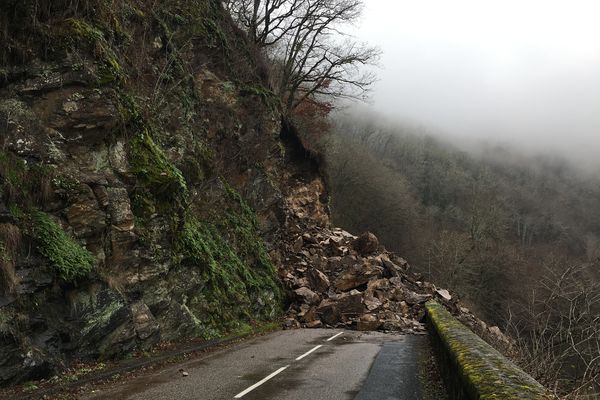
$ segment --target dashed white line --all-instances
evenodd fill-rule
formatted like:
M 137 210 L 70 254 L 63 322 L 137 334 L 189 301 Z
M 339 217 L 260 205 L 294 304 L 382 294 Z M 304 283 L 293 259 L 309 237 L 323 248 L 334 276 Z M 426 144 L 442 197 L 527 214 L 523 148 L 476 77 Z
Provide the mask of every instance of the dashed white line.
M 318 349 L 324 345 L 318 345 L 316 346 L 307 352 L 300 356 L 295 359 L 297 361 L 301 360 L 302 359 Z
M 330 341 L 334 339 L 340 335 L 344 333 L 342 332 L 340 332 L 331 337 L 326 340 L 326 341 Z
M 280 368 L 260 381 L 234 396 L 234 398 L 241 398 L 245 395 L 252 391 L 288 368 L 291 365 L 287 365 Z M 324 345 L 318 345 L 313 348 L 295 359 L 295 361 L 299 361 L 315 351 L 322 347 Z M 344 332 L 340 332 L 325 340 L 330 341 L 334 339 Z
M 280 368 L 260 381 L 253 385 L 249 387 L 235 396 L 233 397 L 236 398 L 240 398 L 263 384 L 289 367 L 289 365 Z

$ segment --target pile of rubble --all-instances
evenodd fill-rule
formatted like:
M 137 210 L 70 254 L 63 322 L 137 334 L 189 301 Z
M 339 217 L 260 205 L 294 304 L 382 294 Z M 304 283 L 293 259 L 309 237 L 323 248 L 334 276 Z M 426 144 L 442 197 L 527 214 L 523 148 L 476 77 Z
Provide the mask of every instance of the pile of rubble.
M 465 307 L 461 307 L 456 296 L 451 295 L 448 290 L 438 288 L 431 283 L 423 281 L 420 276 L 410 271 L 407 261 L 381 247 L 376 236 L 367 232 L 358 237 L 338 228 L 331 229 L 314 227 L 305 230 L 285 243 L 287 257 L 281 264 L 287 266 L 280 270 L 281 279 L 293 293 L 295 298 L 288 311 L 286 324 L 288 328 L 301 327 L 315 328 L 326 326 L 365 330 L 399 331 L 406 333 L 419 333 L 425 331 L 424 320 L 425 313 L 423 304 L 432 298 L 444 305 L 462 321 L 487 340 L 510 348 L 509 339 L 501 333 L 497 327 L 489 327 L 482 321 L 478 319 Z

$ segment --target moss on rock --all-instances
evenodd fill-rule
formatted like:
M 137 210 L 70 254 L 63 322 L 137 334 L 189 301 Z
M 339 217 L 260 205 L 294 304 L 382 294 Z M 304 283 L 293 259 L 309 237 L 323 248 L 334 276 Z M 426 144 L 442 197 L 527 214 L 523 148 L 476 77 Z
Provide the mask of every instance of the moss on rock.
M 35 211 L 30 215 L 31 223 L 31 233 L 41 254 L 48 260 L 49 264 L 60 277 L 66 281 L 73 281 L 88 274 L 93 269 L 95 262 L 94 256 L 66 234 L 62 228 L 45 213 L 40 211 Z
M 132 167 L 132 171 L 140 180 L 143 185 L 151 190 L 154 195 L 171 200 L 176 199 L 181 200 L 187 193 L 187 185 L 181 173 L 168 159 L 162 150 L 153 140 L 147 128 L 132 139 L 129 144 L 129 160 Z
M 258 232 L 255 213 L 234 190 L 225 185 L 225 200 L 228 205 L 215 218 L 212 222 L 201 220 L 190 212 L 186 215 L 184 224 L 175 244 L 175 256 L 181 265 L 200 269 L 204 288 L 185 301 L 189 312 L 197 317 L 199 335 L 206 337 L 219 336 L 229 332 L 239 332 L 249 329 L 249 324 L 255 321 L 271 321 L 282 313 L 282 291 L 273 265 L 267 253 L 266 246 Z
M 544 387 L 502 355 L 456 319 L 441 305 L 433 300 L 425 304 L 433 336 L 439 341 L 446 356 L 452 365 L 454 373 L 458 373 L 464 391 L 470 399 L 491 399 L 514 400 L 528 399 L 533 400 L 546 400 L 555 398 Z

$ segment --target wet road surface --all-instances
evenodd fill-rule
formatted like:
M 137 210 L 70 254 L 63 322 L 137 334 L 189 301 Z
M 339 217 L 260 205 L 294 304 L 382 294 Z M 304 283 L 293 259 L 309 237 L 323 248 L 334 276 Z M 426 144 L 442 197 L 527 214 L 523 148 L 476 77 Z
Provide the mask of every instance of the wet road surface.
M 322 329 L 302 330 L 280 331 L 250 340 L 242 344 L 140 376 L 99 389 L 80 398 L 88 400 L 128 399 L 133 400 L 216 400 L 227 399 L 344 400 L 348 399 L 367 400 L 374 399 L 389 400 L 400 399 L 404 400 L 423 399 L 420 384 L 420 355 L 428 351 L 429 342 L 427 336 L 413 336 L 386 334 L 378 332 L 363 332 Z M 188 376 L 183 376 L 180 370 L 187 372 Z

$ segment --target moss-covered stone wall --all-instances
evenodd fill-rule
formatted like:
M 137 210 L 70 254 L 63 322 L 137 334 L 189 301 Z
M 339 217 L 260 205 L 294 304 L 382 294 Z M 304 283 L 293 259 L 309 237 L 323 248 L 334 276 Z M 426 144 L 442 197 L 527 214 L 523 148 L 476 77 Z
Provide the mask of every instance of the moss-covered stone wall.
M 463 399 L 474 400 L 478 399 L 517 400 L 546 400 L 555 398 L 544 387 L 502 355 L 469 329 L 457 320 L 441 305 L 433 300 L 426 304 L 428 323 L 431 335 L 436 345 L 451 399 Z

